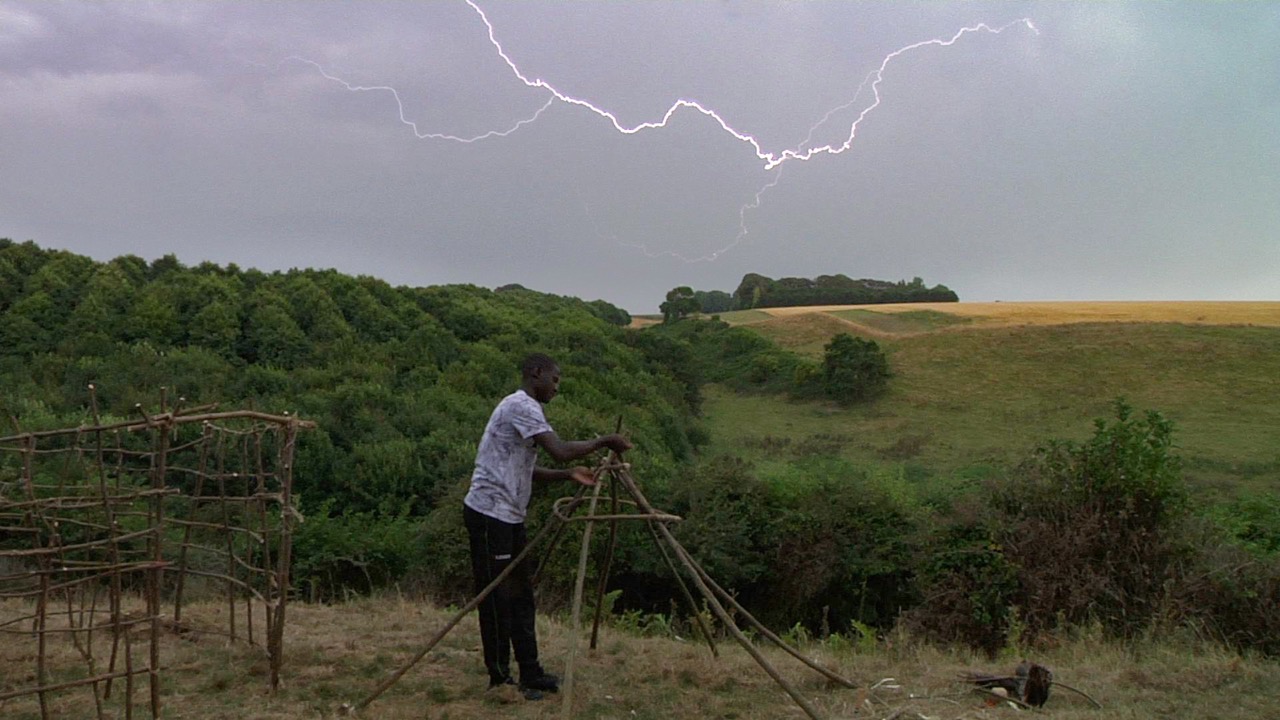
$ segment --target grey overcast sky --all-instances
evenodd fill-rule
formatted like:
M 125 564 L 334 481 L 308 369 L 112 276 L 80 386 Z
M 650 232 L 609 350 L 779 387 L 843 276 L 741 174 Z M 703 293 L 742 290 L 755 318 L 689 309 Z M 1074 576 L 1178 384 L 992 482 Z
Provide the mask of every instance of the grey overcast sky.
M 947 284 L 965 300 L 1280 299 L 1280 2 L 518 2 L 349 2 L 0 2 L 0 236 L 104 258 L 127 254 L 262 268 L 327 267 L 411 286 L 466 282 L 492 287 L 511 282 L 650 312 L 675 285 L 732 291 L 746 271 L 776 276 L 833 274 Z M 488 17 L 495 40 L 524 75 L 614 114 L 624 128 L 660 120 L 677 99 L 695 100 L 768 153 L 843 143 L 856 128 L 849 150 L 766 167 L 753 148 L 695 109 L 679 109 L 662 128 L 622 134 L 608 119 L 521 80 L 501 56 L 477 7 Z M 470 143 L 420 136 L 443 134 L 466 138 L 515 129 Z M 1002 32 L 957 32 L 982 22 Z

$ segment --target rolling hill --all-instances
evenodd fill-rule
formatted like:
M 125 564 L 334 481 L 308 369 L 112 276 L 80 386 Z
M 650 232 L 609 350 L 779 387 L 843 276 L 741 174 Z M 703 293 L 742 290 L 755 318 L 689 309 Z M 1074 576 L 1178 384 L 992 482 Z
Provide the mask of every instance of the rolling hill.
M 775 308 L 724 313 L 720 319 L 756 331 L 784 347 L 816 358 L 833 334 L 845 332 L 876 340 L 884 348 L 894 374 L 888 395 L 872 405 L 847 409 L 711 390 L 706 407 L 714 449 L 752 454 L 767 468 L 789 461 L 775 453 L 751 449 L 782 442 L 801 447 L 816 437 L 851 461 L 891 466 L 914 477 L 981 475 L 1022 458 L 1034 446 L 1051 438 L 1083 438 L 1116 397 L 1123 396 L 1137 408 L 1157 410 L 1176 423 L 1178 441 L 1191 485 L 1215 495 L 1276 487 L 1280 466 L 1280 302 L 1047 302 L 1039 303 L 965 303 Z

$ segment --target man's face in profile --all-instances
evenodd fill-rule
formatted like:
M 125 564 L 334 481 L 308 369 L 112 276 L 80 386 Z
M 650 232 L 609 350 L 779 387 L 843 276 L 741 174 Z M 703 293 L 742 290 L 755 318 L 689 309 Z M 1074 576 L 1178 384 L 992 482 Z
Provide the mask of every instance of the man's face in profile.
M 558 387 L 561 379 L 559 366 L 553 366 L 549 368 L 536 370 L 531 378 L 532 396 L 541 403 L 545 404 L 550 402 L 558 393 Z

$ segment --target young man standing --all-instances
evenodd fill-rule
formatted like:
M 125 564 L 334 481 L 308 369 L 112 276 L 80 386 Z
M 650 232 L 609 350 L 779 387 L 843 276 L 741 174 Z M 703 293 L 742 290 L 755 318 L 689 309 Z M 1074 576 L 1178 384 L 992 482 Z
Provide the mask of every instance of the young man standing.
M 477 594 L 494 580 L 524 548 L 527 540 L 524 522 L 534 480 L 571 480 L 590 487 L 595 481 L 589 468 L 580 466 L 563 470 L 538 467 L 535 460 L 539 446 L 559 463 L 577 459 L 605 448 L 620 453 L 633 447 L 622 435 L 607 435 L 584 441 L 562 441 L 547 422 L 542 407 L 557 395 L 561 369 L 549 356 L 533 353 L 522 362 L 522 388 L 504 398 L 493 411 L 480 441 L 469 491 L 464 500 L 464 520 L 469 533 L 471 561 Z M 546 672 L 539 662 L 535 623 L 535 605 L 531 579 L 532 563 L 524 561 L 478 607 L 485 666 L 489 673 L 491 689 L 514 685 L 510 664 L 512 649 L 519 668 L 519 689 L 526 699 L 540 699 L 543 692 L 558 692 L 559 678 Z

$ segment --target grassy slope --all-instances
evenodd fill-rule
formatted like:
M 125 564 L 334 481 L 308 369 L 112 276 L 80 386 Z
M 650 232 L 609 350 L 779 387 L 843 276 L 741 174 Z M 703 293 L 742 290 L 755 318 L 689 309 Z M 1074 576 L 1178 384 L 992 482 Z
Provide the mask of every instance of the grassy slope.
M 769 436 L 793 447 L 803 439 L 825 435 L 836 440 L 842 456 L 856 462 L 878 464 L 906 463 L 917 473 L 949 474 L 1005 464 L 1025 456 L 1028 450 L 1048 438 L 1083 438 L 1091 431 L 1090 419 L 1108 415 L 1110 402 L 1121 394 L 1139 409 L 1156 409 L 1177 423 L 1179 443 L 1192 484 L 1212 493 L 1273 486 L 1280 473 L 1280 401 L 1280 303 L 995 303 L 984 305 L 933 305 L 923 310 L 905 306 L 821 310 L 769 309 L 770 318 L 744 323 L 785 346 L 816 357 L 834 332 L 851 332 L 876 339 L 887 352 L 894 375 L 889 394 L 873 406 L 843 410 L 817 403 L 791 403 L 771 397 L 752 397 L 711 390 L 706 407 L 715 450 L 743 450 L 765 460 L 765 469 L 787 460 L 758 439 Z M 1248 321 L 1251 325 L 1215 324 Z
M 340 704 L 361 700 L 389 673 L 403 665 L 450 616 L 424 603 L 391 598 L 328 606 L 293 604 L 289 612 L 282 689 L 273 697 L 266 692 L 266 662 L 258 648 L 228 645 L 215 636 L 166 637 L 162 644 L 164 717 L 196 720 L 233 719 L 335 718 Z M 1212 717 L 1271 717 L 1275 709 L 1274 688 L 1280 681 L 1280 665 L 1197 644 L 1137 642 L 1127 650 L 1088 637 L 1073 639 L 1033 657 L 1053 670 L 1056 679 L 1089 693 L 1106 707 L 1099 712 L 1078 696 L 1056 689 L 1045 709 L 1056 718 L 1159 717 L 1177 720 Z M 662 638 L 645 638 L 605 627 L 597 652 L 581 644 L 576 672 L 575 717 L 650 720 L 709 718 L 770 719 L 805 716 L 741 648 L 722 640 L 717 661 L 699 644 Z M 847 643 L 805 642 L 803 652 L 863 686 L 857 690 L 839 688 L 770 647 L 765 656 L 827 717 L 1010 718 L 1011 708 L 990 707 L 955 680 L 962 671 L 1009 672 L 1019 659 L 1010 656 L 993 661 L 963 653 L 940 651 L 896 639 L 858 650 Z M 368 708 L 360 717 L 469 720 L 492 717 L 523 718 L 561 717 L 561 696 L 500 707 L 486 697 L 475 618 L 466 618 L 438 647 Z M 544 663 L 561 673 L 571 636 L 566 623 L 540 619 Z M 88 689 L 52 694 L 50 708 L 53 717 L 89 717 L 93 709 Z M 18 679 L 33 667 L 20 639 L 0 644 L 0 677 Z M 40 717 L 34 696 L 0 702 L 0 716 L 14 720 Z M 189 605 L 183 619 L 196 626 L 218 624 L 219 603 Z M 63 648 L 52 653 L 51 674 L 64 679 L 74 651 Z M 145 678 L 138 679 L 135 717 L 147 717 Z M 0 603 L 0 619 L 24 610 L 14 602 Z M 118 683 L 112 692 L 117 700 L 125 689 Z M 885 678 L 892 680 L 873 690 L 868 688 Z

